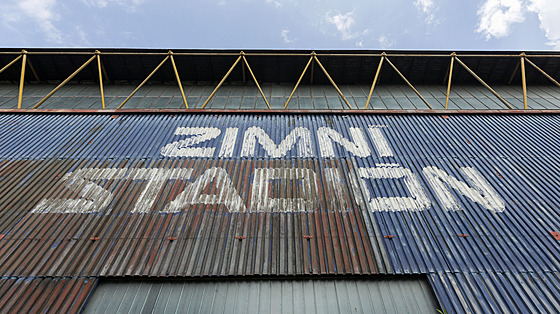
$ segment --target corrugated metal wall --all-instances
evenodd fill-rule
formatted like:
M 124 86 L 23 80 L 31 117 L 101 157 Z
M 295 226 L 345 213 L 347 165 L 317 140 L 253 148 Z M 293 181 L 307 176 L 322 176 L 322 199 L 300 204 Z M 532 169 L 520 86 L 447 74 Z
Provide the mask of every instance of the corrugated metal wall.
M 408 313 L 434 313 L 437 307 L 430 288 L 425 280 L 418 279 L 382 280 L 344 280 L 269 280 L 247 281 L 161 282 L 105 282 L 100 284 L 85 308 L 84 313 L 236 313 Z
M 558 181 L 560 169 L 560 117 L 547 115 L 487 116 L 481 115 L 425 116 L 403 115 L 386 116 L 272 115 L 176 115 L 0 115 L 0 235 L 0 273 L 4 276 L 133 276 L 137 275 L 166 276 L 328 274 L 432 274 L 442 279 L 457 273 L 494 275 L 500 273 L 543 276 L 559 270 L 560 243 L 549 232 L 560 231 Z M 459 302 L 459 294 L 437 292 L 440 302 L 453 312 L 476 311 L 485 298 L 476 298 L 469 303 Z M 453 277 L 464 286 L 463 295 L 481 293 L 492 300 L 492 292 L 468 284 L 468 276 Z M 512 298 L 518 308 L 533 308 L 528 298 Z M 524 289 L 525 282 L 509 280 L 510 287 Z M 552 296 L 548 304 L 560 310 Z M 435 287 L 444 281 L 430 280 Z M 557 281 L 550 281 L 550 287 L 558 287 Z
M 26 278 L 2 277 L 0 280 L 0 311 L 3 313 L 75 313 L 81 311 L 87 300 L 97 283 L 97 278 L 38 278 L 34 277 Z

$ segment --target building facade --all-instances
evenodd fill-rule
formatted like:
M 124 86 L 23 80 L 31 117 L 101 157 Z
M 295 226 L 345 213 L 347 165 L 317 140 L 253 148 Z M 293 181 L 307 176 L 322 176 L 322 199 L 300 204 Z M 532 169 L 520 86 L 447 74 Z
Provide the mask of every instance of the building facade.
M 0 51 L 0 307 L 3 311 L 138 312 L 412 312 L 556 312 L 560 311 L 559 193 L 560 55 L 552 53 L 488 52 L 340 51 L 199 51 L 121 50 L 89 51 L 73 50 Z

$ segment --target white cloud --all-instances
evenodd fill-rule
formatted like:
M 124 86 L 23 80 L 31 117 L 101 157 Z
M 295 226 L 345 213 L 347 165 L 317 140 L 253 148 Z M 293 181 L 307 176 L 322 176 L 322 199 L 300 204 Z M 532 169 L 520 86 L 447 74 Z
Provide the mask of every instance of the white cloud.
M 556 0 L 530 0 L 529 10 L 536 13 L 540 21 L 540 26 L 544 31 L 546 36 L 549 41 L 547 44 L 554 47 L 554 49 L 560 49 L 560 1 Z
M 378 42 L 380 46 L 381 49 L 387 49 L 391 47 L 395 44 L 395 41 L 390 39 L 384 35 L 383 35 L 378 38 Z
M 281 3 L 279 1 L 273 0 L 266 0 L 266 3 L 269 4 L 270 4 L 277 8 L 281 7 Z
M 334 25 L 339 33 L 342 35 L 342 40 L 347 40 L 355 38 L 358 34 L 351 31 L 352 26 L 355 22 L 353 15 L 354 15 L 354 11 L 349 12 L 345 14 L 340 14 L 342 13 L 335 14 L 330 11 L 326 15 L 326 21 L 329 23 Z
M 524 14 L 525 8 L 524 3 L 520 0 L 487 0 L 480 8 L 477 13 L 479 17 L 479 23 L 476 31 L 483 34 L 486 40 L 493 38 L 502 38 L 510 34 L 512 24 L 517 23 L 522 23 L 525 19 Z
M 288 44 L 293 42 L 293 40 L 288 37 L 289 30 L 286 28 L 285 28 L 281 30 L 281 36 L 283 40 L 284 43 Z
M 144 0 L 83 0 L 83 2 L 90 6 L 98 7 L 100 8 L 104 8 L 108 6 L 109 5 L 116 5 L 124 7 L 129 10 L 133 11 L 140 5 L 144 3 Z
M 63 36 L 61 31 L 55 26 L 55 22 L 59 20 L 60 18 L 55 9 L 57 5 L 56 0 L 20 0 L 6 3 L 1 6 L 2 14 L 1 14 L 4 24 L 8 25 L 21 22 L 24 23 L 31 21 L 37 25 L 40 30 L 44 33 L 46 41 L 50 43 L 59 44 L 63 44 Z
M 437 8 L 435 5 L 433 0 L 416 0 L 414 3 L 415 7 L 420 10 L 426 15 L 425 22 L 428 24 L 438 24 L 438 19 L 437 21 L 436 14 Z

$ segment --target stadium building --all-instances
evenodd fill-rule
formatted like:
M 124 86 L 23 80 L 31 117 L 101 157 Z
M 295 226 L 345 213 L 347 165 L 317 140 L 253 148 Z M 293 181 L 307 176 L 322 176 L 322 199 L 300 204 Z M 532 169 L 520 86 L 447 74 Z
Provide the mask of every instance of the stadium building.
M 39 49 L 1 49 L 0 56 L 0 308 L 2 312 L 307 313 L 425 313 L 560 312 L 560 82 L 560 54 L 545 52 L 358 51 L 227 50 Z

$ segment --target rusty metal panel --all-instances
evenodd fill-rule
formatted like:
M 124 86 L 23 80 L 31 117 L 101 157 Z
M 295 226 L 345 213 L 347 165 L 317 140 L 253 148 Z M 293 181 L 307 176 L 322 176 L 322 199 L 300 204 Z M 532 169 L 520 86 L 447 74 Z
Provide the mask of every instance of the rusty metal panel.
M 81 311 L 91 293 L 94 289 L 97 283 L 98 278 L 77 278 L 57 277 L 53 278 L 21 277 L 2 277 L 0 280 L 0 308 L 2 312 L 7 313 L 77 313 Z
M 272 115 L 176 114 L 67 115 L 0 115 L 0 275 L 7 276 L 151 276 L 156 277 L 405 274 L 443 275 L 448 273 L 540 275 L 559 271 L 560 248 L 551 231 L 560 231 L 558 183 L 560 158 L 560 117 L 553 115 Z M 514 302 L 532 302 L 519 297 Z
M 5 276 L 20 275 L 97 275 L 110 276 L 133 275 L 166 276 L 234 275 L 351 274 L 371 274 L 377 272 L 377 264 L 383 265 L 380 245 L 371 242 L 371 225 L 364 221 L 351 189 L 336 185 L 331 177 L 342 177 L 349 165 L 339 162 L 268 160 L 179 159 L 148 162 L 127 160 L 94 162 L 88 161 L 73 162 L 74 170 L 68 171 L 69 164 L 56 162 L 40 172 L 41 176 L 31 176 L 27 186 L 48 185 L 44 181 L 55 182 L 46 189 L 16 197 L 8 195 L 6 211 L 2 213 L 7 230 L 1 244 L 0 270 Z M 21 160 L 6 163 L 5 169 L 17 168 Z M 30 176 L 24 172 L 17 178 L 9 178 L 9 182 Z

